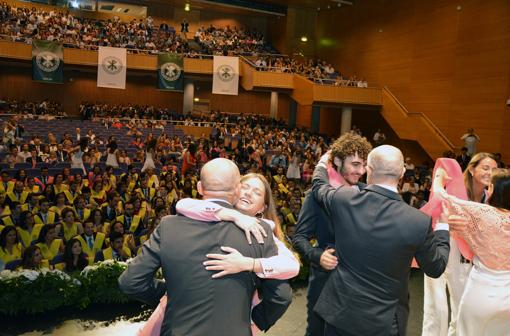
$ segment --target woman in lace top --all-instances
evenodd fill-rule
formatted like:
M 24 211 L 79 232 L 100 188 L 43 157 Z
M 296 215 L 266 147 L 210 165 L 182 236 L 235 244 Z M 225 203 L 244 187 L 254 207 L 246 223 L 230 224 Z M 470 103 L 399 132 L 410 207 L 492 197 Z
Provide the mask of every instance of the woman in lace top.
M 473 268 L 470 274 L 460 303 L 458 319 L 458 336 L 482 335 L 499 336 L 508 336 L 510 331 L 510 169 L 494 169 L 492 173 L 492 178 L 488 189 L 489 205 L 462 200 L 447 194 L 442 190 L 438 190 L 448 182 L 449 176 L 446 170 L 436 170 L 434 187 L 447 201 L 450 211 L 449 223 L 452 231 L 462 235 L 474 252 Z

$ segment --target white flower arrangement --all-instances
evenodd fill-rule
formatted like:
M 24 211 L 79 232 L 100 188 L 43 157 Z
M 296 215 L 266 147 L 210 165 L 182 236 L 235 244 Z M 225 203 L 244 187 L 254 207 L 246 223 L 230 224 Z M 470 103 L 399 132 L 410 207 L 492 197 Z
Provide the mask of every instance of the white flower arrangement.
M 26 278 L 31 281 L 34 281 L 38 278 L 40 273 L 38 271 L 25 269 L 21 271 L 20 270 L 20 274 Z

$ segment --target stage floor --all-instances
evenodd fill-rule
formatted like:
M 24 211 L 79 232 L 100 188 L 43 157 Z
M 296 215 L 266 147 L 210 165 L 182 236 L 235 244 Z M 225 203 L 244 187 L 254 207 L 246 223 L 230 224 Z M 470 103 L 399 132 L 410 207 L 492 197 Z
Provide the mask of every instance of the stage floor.
M 79 335 L 86 336 L 110 336 L 123 335 L 121 336 L 135 335 L 143 322 L 139 322 L 139 318 L 135 317 L 130 320 L 123 320 L 112 322 L 97 322 L 89 320 L 85 321 L 81 320 L 69 320 L 64 322 L 53 329 L 49 334 L 57 336 Z M 289 309 L 280 321 L 265 335 L 270 336 L 300 336 L 304 335 L 306 324 L 306 288 L 295 290 L 293 302 Z M 423 274 L 419 271 L 412 274 L 410 282 L 411 308 L 408 329 L 408 336 L 417 336 L 421 335 L 421 330 L 423 311 Z M 35 331 L 21 334 L 25 336 L 31 336 L 48 335 L 48 331 Z M 1 331 L 0 335 L 4 335 Z

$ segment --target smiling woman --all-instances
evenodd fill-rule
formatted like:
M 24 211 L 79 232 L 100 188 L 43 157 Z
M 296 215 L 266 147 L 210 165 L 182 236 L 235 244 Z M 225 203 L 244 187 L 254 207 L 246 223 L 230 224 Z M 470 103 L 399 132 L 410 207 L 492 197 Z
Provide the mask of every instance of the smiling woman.
M 487 198 L 486 194 L 486 190 L 491 181 L 491 173 L 493 169 L 497 168 L 497 163 L 493 154 L 481 152 L 473 156 L 466 169 L 464 172 L 464 178 L 469 200 L 478 202 L 485 203 Z

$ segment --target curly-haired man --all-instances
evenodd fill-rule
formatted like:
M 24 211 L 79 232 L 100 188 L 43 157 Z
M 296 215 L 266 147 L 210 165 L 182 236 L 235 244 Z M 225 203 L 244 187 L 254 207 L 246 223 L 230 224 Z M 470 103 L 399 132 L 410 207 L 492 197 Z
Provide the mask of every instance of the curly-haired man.
M 299 217 L 295 234 L 293 240 L 293 244 L 296 250 L 311 263 L 307 301 L 307 324 L 306 336 L 322 336 L 324 331 L 324 320 L 312 310 L 329 276 L 329 272 L 335 268 L 338 262 L 333 248 L 334 244 L 334 236 L 329 218 L 316 201 L 312 194 L 308 194 L 305 199 Z M 340 137 L 331 145 L 329 158 L 330 164 L 328 171 L 331 184 L 351 186 L 356 189 L 360 188 L 359 180 L 366 172 L 366 160 L 372 147 L 367 139 L 359 135 L 351 133 L 346 133 Z M 311 245 L 309 240 L 314 237 L 318 240 L 316 246 Z

